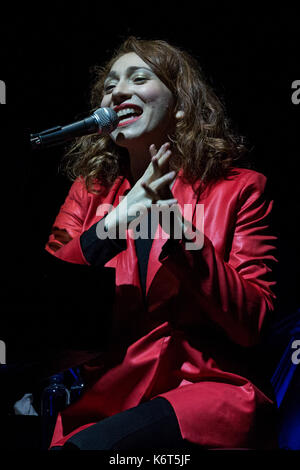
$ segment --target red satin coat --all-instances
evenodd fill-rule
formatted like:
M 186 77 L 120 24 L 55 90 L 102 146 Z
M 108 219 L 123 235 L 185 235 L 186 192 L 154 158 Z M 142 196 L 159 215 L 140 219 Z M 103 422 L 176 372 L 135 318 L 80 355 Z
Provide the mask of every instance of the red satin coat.
M 227 179 L 223 179 L 202 191 L 195 191 L 177 175 L 172 191 L 180 206 L 192 204 L 194 217 L 196 204 L 204 204 L 204 247 L 200 250 L 186 250 L 183 241 L 167 254 L 161 251 L 167 239 L 154 239 L 149 258 L 146 286 L 146 309 L 143 302 L 134 240 L 127 238 L 127 248 L 105 265 L 116 269 L 116 296 L 114 311 L 117 327 L 116 340 L 111 349 L 112 354 L 122 342 L 126 345 L 125 351 L 113 366 L 108 366 L 109 361 L 101 360 L 86 365 L 86 373 L 91 375 L 92 385 L 79 400 L 59 415 L 51 445 L 62 445 L 71 435 L 100 420 L 158 396 L 163 396 L 172 404 L 177 416 L 182 435 L 187 440 L 207 448 L 252 447 L 269 448 L 274 446 L 272 424 L 269 418 L 273 414 L 274 402 L 251 380 L 247 352 L 258 343 L 265 319 L 273 311 L 275 296 L 271 289 L 273 283 L 271 266 L 276 259 L 274 255 L 275 237 L 270 234 L 268 218 L 273 204 L 264 195 L 266 176 L 252 170 L 235 169 Z M 87 264 L 80 247 L 79 235 L 103 217 L 107 204 L 117 205 L 120 197 L 130 189 L 129 181 L 120 176 L 109 192 L 96 195 L 88 192 L 80 179 L 75 181 L 55 221 L 46 249 L 60 259 L 73 263 Z M 193 218 L 194 225 L 200 222 Z

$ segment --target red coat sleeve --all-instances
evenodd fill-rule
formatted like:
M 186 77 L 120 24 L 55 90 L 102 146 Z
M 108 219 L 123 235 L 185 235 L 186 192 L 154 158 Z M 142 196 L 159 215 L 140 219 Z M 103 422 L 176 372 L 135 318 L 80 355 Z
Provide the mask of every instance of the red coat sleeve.
M 63 205 L 62 205 L 53 225 L 51 233 L 45 248 L 48 252 L 65 261 L 78 264 L 88 264 L 82 252 L 80 242 L 80 238 L 83 228 L 88 200 L 87 199 L 87 191 L 83 180 L 79 178 L 74 181 L 71 187 Z
M 222 328 L 233 341 L 243 346 L 252 346 L 258 343 L 263 324 L 267 314 L 273 310 L 275 296 L 271 288 L 275 283 L 272 277 L 272 265 L 276 260 L 274 253 L 276 237 L 270 235 L 269 218 L 273 203 L 265 197 L 266 178 L 262 174 L 254 172 L 240 192 L 239 201 L 236 210 L 236 220 L 229 258 L 226 262 L 214 248 L 212 241 L 204 234 L 204 243 L 202 249 L 189 251 L 185 249 L 185 245 L 183 239 L 177 243 L 171 242 L 172 248 L 166 251 L 160 258 L 164 266 L 174 274 L 185 286 L 189 295 L 193 295 L 195 307 L 193 312 L 187 312 L 197 324 L 197 316 L 204 315 Z M 216 214 L 217 223 L 222 223 L 222 214 Z

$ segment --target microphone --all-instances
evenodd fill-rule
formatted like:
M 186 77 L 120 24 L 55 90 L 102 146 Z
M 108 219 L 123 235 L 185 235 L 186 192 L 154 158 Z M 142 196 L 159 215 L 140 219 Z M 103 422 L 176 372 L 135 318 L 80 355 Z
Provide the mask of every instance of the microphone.
M 59 126 L 34 134 L 30 134 L 30 141 L 33 149 L 58 145 L 64 142 L 80 136 L 96 133 L 104 135 L 112 132 L 117 126 L 119 122 L 119 118 L 116 112 L 112 108 L 102 107 L 104 108 L 99 108 L 90 116 L 80 121 L 64 126 Z

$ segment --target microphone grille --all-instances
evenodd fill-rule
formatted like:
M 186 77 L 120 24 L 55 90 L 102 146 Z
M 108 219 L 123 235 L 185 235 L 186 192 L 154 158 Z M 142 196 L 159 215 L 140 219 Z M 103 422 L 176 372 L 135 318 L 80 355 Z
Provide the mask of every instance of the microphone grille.
M 114 130 L 117 126 L 119 122 L 119 118 L 117 114 L 113 109 L 105 107 L 104 107 L 97 109 L 93 114 L 98 122 L 99 128 L 99 132 L 104 134 L 108 134 Z

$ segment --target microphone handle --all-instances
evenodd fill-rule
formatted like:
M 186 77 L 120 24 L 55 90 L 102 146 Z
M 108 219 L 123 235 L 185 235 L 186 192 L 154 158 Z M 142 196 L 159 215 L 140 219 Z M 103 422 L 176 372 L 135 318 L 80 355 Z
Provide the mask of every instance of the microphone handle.
M 31 134 L 30 139 L 31 144 L 33 148 L 40 148 L 46 146 L 48 147 L 58 145 L 66 141 L 71 140 L 79 136 L 95 133 L 101 133 L 101 129 L 97 120 L 95 116 L 93 115 L 89 117 L 77 122 L 64 126 L 58 126 L 36 134 Z

